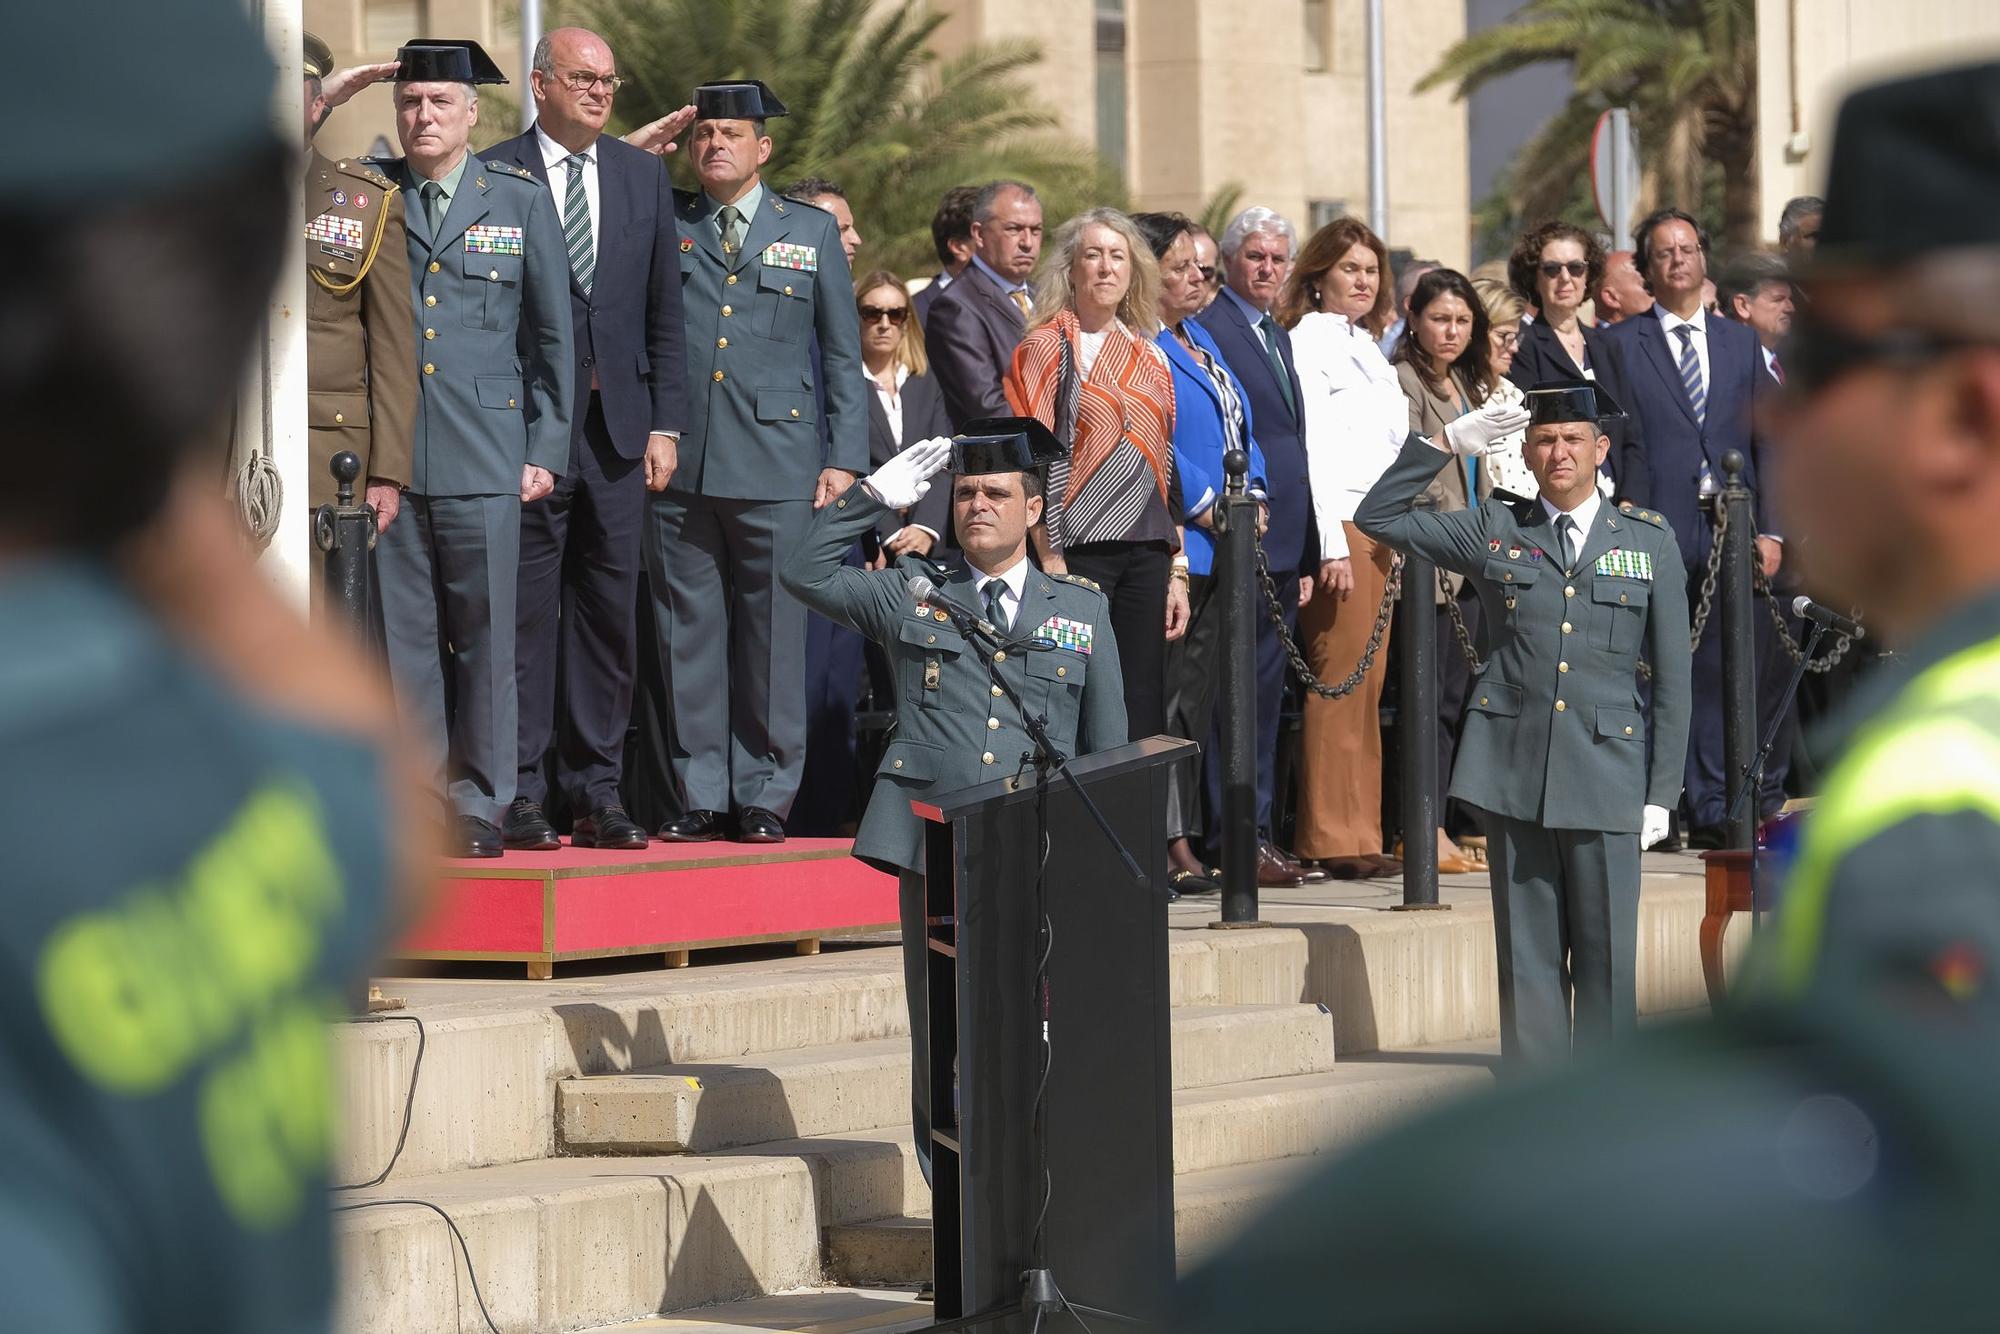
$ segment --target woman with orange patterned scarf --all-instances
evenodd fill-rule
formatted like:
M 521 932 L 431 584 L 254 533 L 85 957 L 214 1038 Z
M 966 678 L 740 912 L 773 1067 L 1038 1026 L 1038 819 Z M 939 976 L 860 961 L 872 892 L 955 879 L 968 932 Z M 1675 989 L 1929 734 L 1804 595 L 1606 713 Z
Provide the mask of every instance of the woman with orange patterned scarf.
M 1181 500 L 1173 466 L 1174 392 L 1170 366 L 1157 345 L 1159 273 L 1150 248 L 1126 214 L 1100 207 L 1072 219 L 1058 231 L 1044 259 L 1033 316 L 1005 379 L 1005 393 L 1016 414 L 1039 418 L 1069 449 L 1049 466 L 1043 523 L 1034 531 L 1034 546 L 1044 570 L 1089 578 L 1105 592 L 1121 660 L 1130 737 L 1141 738 L 1165 732 L 1165 645 L 1185 632 L 1189 616 L 1188 579 L 1181 538 Z

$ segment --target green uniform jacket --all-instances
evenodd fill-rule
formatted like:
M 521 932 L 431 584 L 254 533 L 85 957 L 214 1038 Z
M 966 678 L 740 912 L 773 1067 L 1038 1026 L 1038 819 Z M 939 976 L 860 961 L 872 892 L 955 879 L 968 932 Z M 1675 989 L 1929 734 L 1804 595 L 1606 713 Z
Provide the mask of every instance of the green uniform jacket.
M 861 475 L 869 469 L 867 399 L 859 353 L 858 316 L 837 222 L 826 211 L 779 196 L 767 187 L 738 253 L 726 255 L 713 217 L 715 203 L 706 193 L 676 191 L 681 239 L 682 304 L 686 325 L 689 425 L 681 440 L 671 489 L 712 497 L 768 501 L 810 499 L 822 468 L 837 468 Z M 827 421 L 822 451 L 812 339 L 817 335 Z
M 931 578 L 960 606 L 978 612 L 977 575 L 968 565 L 946 573 L 928 562 L 906 558 L 886 570 L 868 571 L 842 564 L 848 549 L 887 511 L 858 483 L 820 511 L 781 572 L 783 583 L 805 606 L 882 644 L 894 668 L 896 720 L 854 848 L 854 855 L 882 868 L 923 869 L 923 824 L 910 808 L 911 798 L 968 787 L 1017 772 L 1033 749 L 1018 712 L 991 675 L 997 671 L 1045 721 L 1052 740 L 1069 757 L 1122 746 L 1128 740 L 1122 676 L 1105 595 L 1086 580 L 1030 569 L 1013 632 L 1044 626 L 1060 646 L 1048 651 L 1009 653 L 991 667 L 968 648 L 943 613 L 918 609 L 906 587 L 915 573 Z
M 1483 602 L 1490 643 L 1485 665 L 1472 686 L 1450 795 L 1499 816 L 1555 828 L 1637 833 L 1645 804 L 1674 807 L 1681 790 L 1690 716 L 1690 644 L 1684 568 L 1672 532 L 1658 513 L 1602 503 L 1573 571 L 1560 568 L 1560 542 L 1541 502 L 1498 494 L 1476 508 L 1452 513 L 1417 512 L 1413 504 L 1438 470 L 1458 464 L 1455 456 L 1412 434 L 1400 455 L 1361 502 L 1354 523 L 1369 536 L 1470 578 Z M 1637 664 L 1642 644 L 1653 671 L 1651 771 L 1647 764 L 1647 730 L 1637 691 Z

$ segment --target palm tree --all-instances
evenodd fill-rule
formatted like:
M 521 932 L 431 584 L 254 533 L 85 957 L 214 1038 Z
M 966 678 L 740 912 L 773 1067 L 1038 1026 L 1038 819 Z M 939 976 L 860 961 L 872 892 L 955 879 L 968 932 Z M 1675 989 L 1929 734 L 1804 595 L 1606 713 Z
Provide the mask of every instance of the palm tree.
M 1754 170 L 1756 75 L 1754 0 L 1528 0 L 1508 21 L 1467 37 L 1449 49 L 1417 87 L 1421 91 L 1453 82 L 1461 99 L 1489 80 L 1542 61 L 1565 60 L 1573 66 L 1574 91 L 1567 104 L 1520 150 L 1511 168 L 1508 201 L 1517 219 L 1559 216 L 1573 201 L 1579 173 L 1587 173 L 1590 128 L 1604 108 L 1628 106 L 1642 147 L 1642 199 L 1653 205 L 1675 203 L 1700 215 L 1711 190 L 1719 190 L 1721 233 L 1731 245 L 1755 245 L 1758 225 Z
M 770 125 L 775 148 L 762 176 L 775 187 L 807 174 L 831 179 L 847 190 L 865 245 L 856 267 L 888 267 L 909 278 L 935 267 L 929 225 L 941 195 L 952 186 L 1010 176 L 1029 182 L 1041 193 L 1050 225 L 1092 204 L 1123 202 L 1123 183 L 1092 149 L 1060 134 L 1055 114 L 1035 103 L 1020 73 L 1040 60 L 1039 47 L 1026 42 L 978 45 L 949 60 L 939 59 L 928 44 L 946 16 L 916 0 L 563 0 L 564 19 L 591 27 L 607 40 L 628 83 L 620 92 L 616 111 L 627 128 L 686 104 L 696 83 L 757 77 L 772 86 L 791 114 Z M 681 185 L 693 184 L 680 154 L 672 160 Z

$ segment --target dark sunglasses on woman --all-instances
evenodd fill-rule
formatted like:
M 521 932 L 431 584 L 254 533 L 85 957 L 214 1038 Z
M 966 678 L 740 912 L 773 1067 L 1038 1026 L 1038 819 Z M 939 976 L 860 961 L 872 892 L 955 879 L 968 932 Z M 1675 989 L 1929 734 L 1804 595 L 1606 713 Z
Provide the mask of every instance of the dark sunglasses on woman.
M 1557 261 L 1543 261 L 1540 265 L 1540 272 L 1544 278 L 1554 279 L 1566 271 L 1573 278 L 1582 278 L 1587 273 L 1587 265 L 1584 260 L 1563 262 Z
M 886 320 L 891 324 L 900 326 L 906 322 L 910 309 L 906 306 L 887 308 L 868 305 L 864 305 L 859 308 L 860 321 L 865 324 Z

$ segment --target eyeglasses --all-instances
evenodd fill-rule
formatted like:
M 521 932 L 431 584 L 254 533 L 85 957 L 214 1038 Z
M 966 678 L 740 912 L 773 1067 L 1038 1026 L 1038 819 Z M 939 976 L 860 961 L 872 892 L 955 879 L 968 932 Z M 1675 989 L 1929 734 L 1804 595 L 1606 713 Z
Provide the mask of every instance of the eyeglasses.
M 1564 262 L 1554 261 L 1544 261 L 1539 265 L 1542 276 L 1552 280 L 1566 272 L 1572 278 L 1583 278 L 1587 272 L 1588 267 L 1586 262 L 1581 260 Z
M 1215 283 L 1218 271 L 1215 265 L 1198 265 L 1199 272 L 1204 283 L 1211 285 Z
M 887 308 L 867 305 L 859 306 L 860 321 L 864 324 L 886 321 L 893 325 L 900 326 L 906 322 L 909 314 L 909 307 L 903 306 Z
M 1785 388 L 1792 397 L 1806 397 L 1819 392 L 1842 377 L 1871 363 L 1913 368 L 1925 365 L 1944 352 L 1986 344 L 1979 340 L 1914 329 L 1891 329 L 1876 333 L 1858 333 L 1821 320 L 1801 316 L 1780 353 L 1786 373 Z
M 626 80 L 622 77 L 614 74 L 598 76 L 585 71 L 574 71 L 562 76 L 564 82 L 571 90 L 580 94 L 590 92 L 601 84 L 607 93 L 615 95 Z
M 1517 331 L 1501 332 L 1496 330 L 1491 332 L 1491 337 L 1494 343 L 1500 348 L 1511 351 L 1518 348 L 1520 341 L 1520 336 Z

